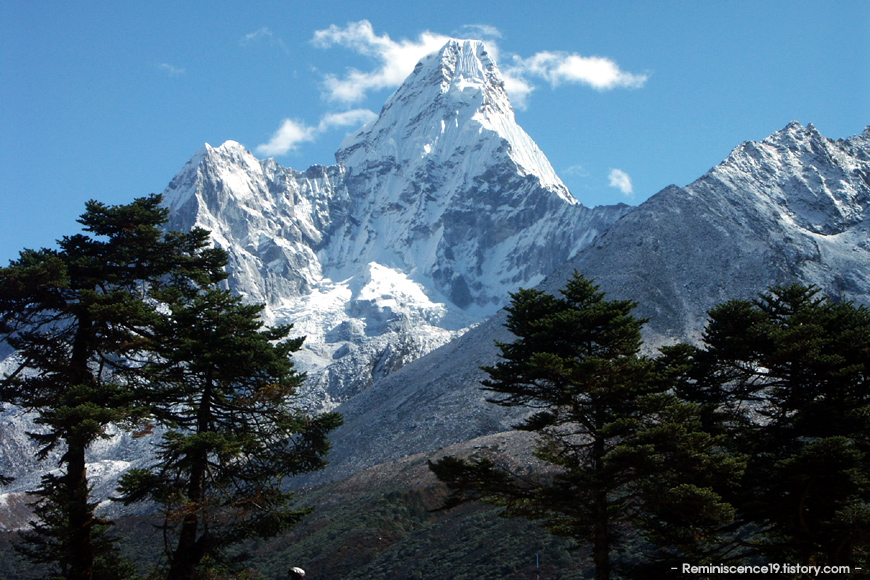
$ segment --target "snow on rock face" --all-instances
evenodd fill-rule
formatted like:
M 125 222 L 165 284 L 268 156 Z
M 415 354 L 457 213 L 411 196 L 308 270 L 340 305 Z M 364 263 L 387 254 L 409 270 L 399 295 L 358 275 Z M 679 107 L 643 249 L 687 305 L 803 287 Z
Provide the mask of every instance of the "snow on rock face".
M 196 226 L 210 230 L 214 243 L 229 253 L 229 287 L 247 300 L 265 304 L 265 323 L 293 323 L 293 335 L 306 337 L 302 350 L 292 358 L 307 375 L 303 402 L 315 410 L 326 410 L 353 399 L 404 366 L 458 337 L 505 304 L 510 291 L 535 285 L 630 209 L 627 205 L 588 209 L 575 201 L 531 138 L 517 125 L 499 72 L 480 41 L 449 41 L 440 52 L 426 57 L 386 104 L 377 120 L 345 141 L 336 155 L 338 165 L 298 171 L 256 157 L 235 141 L 200 149 L 171 181 L 163 195 L 170 212 L 169 229 L 184 231 Z M 134 439 L 120 431 L 92 449 L 88 459 L 99 498 L 108 496 L 121 470 L 149 463 L 151 438 Z M 0 412 L 0 449 L 9 461 L 0 465 L 0 473 L 20 478 L 9 493 L 33 488 L 48 464 L 14 460 L 33 456 L 33 445 L 23 434 L 33 423 L 19 408 Z
M 39 461 L 34 457 L 37 446 L 27 433 L 42 430 L 34 422 L 37 417 L 36 413 L 27 413 L 16 407 L 8 406 L 0 411 L 0 474 L 15 478 L 13 482 L 0 488 L 0 530 L 10 530 L 26 527 L 33 518 L 30 506 L 34 498 L 25 493 L 37 489 L 40 485 L 42 476 L 48 472 L 57 471 L 64 449 L 60 447 L 50 452 L 44 461 Z M 115 495 L 118 479 L 130 467 L 146 467 L 152 462 L 153 438 L 138 438 L 119 428 L 113 426 L 108 429 L 108 438 L 97 440 L 88 450 L 86 459 L 89 482 L 93 487 L 93 497 L 104 498 Z M 123 508 L 117 502 L 103 502 L 97 510 L 101 513 L 110 512 L 114 514 L 133 511 L 137 508 Z
M 552 187 L 567 203 L 576 203 L 552 168 L 549 162 L 534 142 L 515 122 L 513 109 L 508 98 L 500 72 L 488 54 L 482 41 L 451 40 L 437 53 L 433 53 L 420 61 L 406 82 L 390 97 L 376 121 L 345 140 L 335 157 L 347 168 L 355 169 L 386 159 L 393 159 L 396 164 L 420 165 L 424 160 L 447 161 L 459 150 L 466 152 L 482 144 L 481 132 L 492 133 L 494 147 L 508 146 L 507 154 L 516 164 L 522 175 L 535 175 L 545 187 Z M 471 167 L 492 165 L 493 161 L 484 150 L 467 164 Z
M 199 226 L 211 231 L 215 243 L 229 252 L 230 288 L 249 299 L 267 304 L 267 323 L 293 323 L 296 332 L 306 335 L 305 350 L 295 357 L 309 374 L 313 400 L 328 408 L 409 361 L 442 344 L 504 305 L 511 290 L 536 284 L 627 210 L 627 206 L 588 209 L 575 201 L 531 138 L 517 124 L 500 73 L 481 42 L 450 40 L 440 51 L 423 58 L 402 86 L 389 98 L 378 119 L 346 139 L 337 153 L 338 166 L 316 166 L 303 173 L 282 167 L 272 160 L 261 161 L 232 140 L 218 147 L 204 146 L 173 180 L 164 194 L 172 230 Z
M 870 203 L 867 185 L 867 159 L 856 155 L 861 149 L 855 147 L 863 138 L 857 137 L 847 141 L 836 142 L 822 136 L 812 124 L 805 127 L 795 122 L 759 143 L 748 142 L 735 149 L 729 158 L 710 172 L 709 179 L 721 182 L 725 187 L 755 192 L 760 204 L 764 203 L 773 214 L 808 231 L 825 235 L 840 233 L 863 220 Z
M 390 97 L 377 120 L 347 139 L 335 156 L 345 170 L 355 221 L 348 222 L 323 253 L 326 269 L 342 270 L 375 261 L 413 273 L 414 279 L 439 291 L 461 309 L 489 315 L 502 305 L 509 291 L 547 273 L 588 242 L 588 232 L 598 230 L 618 212 L 585 208 L 572 197 L 538 147 L 516 123 L 501 75 L 480 41 L 449 41 L 441 51 L 422 59 L 406 82 Z M 527 234 L 536 229 L 534 238 Z
M 206 145 L 171 182 L 164 194 L 164 202 L 170 209 L 170 229 L 184 230 L 196 226 L 209 230 L 215 244 L 229 251 L 234 290 L 254 301 L 271 304 L 282 297 L 305 295 L 322 276 L 319 262 L 314 250 L 322 241 L 336 206 L 340 206 L 343 192 L 341 187 L 342 171 L 340 167 L 327 168 L 316 166 L 303 173 L 283 168 L 270 160 L 261 162 L 239 144 L 229 141 L 216 148 Z
M 837 142 L 823 138 L 813 128 L 792 124 L 761 142 L 741 144 L 728 159 L 688 186 L 666 188 L 621 218 L 538 286 L 543 291 L 556 294 L 575 270 L 594 279 L 611 298 L 638 301 L 637 316 L 651 319 L 644 329 L 645 345 L 651 349 L 680 340 L 698 341 L 706 322 L 706 311 L 713 306 L 733 298 L 753 298 L 772 284 L 815 284 L 831 297 L 870 306 L 870 222 L 866 212 L 870 186 L 870 127 L 861 135 Z M 521 419 L 513 411 L 490 404 L 478 386 L 485 377 L 479 366 L 496 364 L 499 356 L 494 341 L 509 342 L 515 339 L 504 326 L 505 312 L 501 311 L 451 343 L 411 363 L 338 407 L 346 422 L 330 436 L 333 448 L 327 470 L 304 477 L 299 485 L 339 479 L 376 464 L 416 453 L 425 453 L 478 436 L 503 431 Z
M 508 427 L 514 421 L 486 402 L 478 387 L 481 363 L 495 362 L 494 337 L 511 340 L 498 318 L 480 321 L 507 301 L 507 291 L 540 283 L 543 290 L 555 293 L 574 269 L 595 279 L 611 297 L 639 301 L 638 315 L 652 319 L 645 331 L 649 345 L 699 338 L 709 307 L 731 298 L 751 298 L 771 284 L 797 282 L 819 285 L 828 295 L 870 305 L 870 128 L 849 140 L 831 141 L 811 127 L 792 124 L 759 143 L 744 142 L 723 162 L 688 187 L 668 187 L 638 207 L 586 208 L 571 198 L 531 139 L 516 125 L 497 70 L 480 42 L 452 41 L 437 54 L 426 57 L 386 104 L 378 120 L 346 140 L 337 154 L 339 165 L 298 171 L 257 159 L 236 142 L 201 149 L 170 183 L 164 194 L 172 230 L 203 226 L 230 255 L 230 288 L 253 301 L 266 303 L 266 323 L 294 323 L 294 333 L 306 336 L 304 350 L 293 357 L 310 376 L 306 384 L 309 405 L 320 410 L 340 406 L 348 421 L 334 436 L 333 477 L 408 453 L 421 452 Z M 31 489 L 51 462 L 36 464 L 26 433 L 33 421 L 15 408 L 0 412 L 0 473 L 21 478 L 6 493 Z M 92 448 L 88 459 L 104 497 L 121 468 L 148 463 L 150 440 L 120 433 Z
M 647 328 L 648 343 L 655 345 L 681 340 L 698 340 L 706 323 L 706 310 L 731 298 L 753 298 L 773 285 L 798 283 L 815 285 L 831 297 L 870 305 L 870 219 L 870 128 L 859 136 L 837 141 L 822 137 L 814 127 L 793 123 L 760 142 L 747 142 L 736 148 L 726 160 L 685 188 L 672 186 L 660 192 L 615 224 L 550 280 L 553 291 L 574 268 L 596 280 L 609 295 L 639 301 L 639 315 L 652 319 Z

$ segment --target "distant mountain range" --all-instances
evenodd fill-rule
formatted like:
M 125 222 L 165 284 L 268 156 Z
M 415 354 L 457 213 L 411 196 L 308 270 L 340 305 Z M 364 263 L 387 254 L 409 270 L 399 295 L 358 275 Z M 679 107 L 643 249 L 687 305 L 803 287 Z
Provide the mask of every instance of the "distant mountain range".
M 771 285 L 794 281 L 815 284 L 832 297 L 870 305 L 870 127 L 858 136 L 835 142 L 795 122 L 761 142 L 744 142 L 724 161 L 687 187 L 669 186 L 636 208 L 624 205 L 586 208 L 571 195 L 538 147 L 516 123 L 500 72 L 481 42 L 454 40 L 424 59 L 386 103 L 377 119 L 342 142 L 333 167 L 314 166 L 303 172 L 282 167 L 273 160 L 258 160 L 237 142 L 204 147 L 182 169 L 164 192 L 172 230 L 203 226 L 230 255 L 230 288 L 248 299 L 266 304 L 267 323 L 293 323 L 296 334 L 306 335 L 305 348 L 294 358 L 309 375 L 304 400 L 314 409 L 339 408 L 347 423 L 335 433 L 328 472 L 300 480 L 300 484 L 339 479 L 372 465 L 509 429 L 514 417 L 486 402 L 477 386 L 482 376 L 479 366 L 495 361 L 494 339 L 509 340 L 501 309 L 516 288 L 536 286 L 555 292 L 575 269 L 597 281 L 610 296 L 638 301 L 638 314 L 651 319 L 644 332 L 649 348 L 681 340 L 699 340 L 708 308 L 727 299 L 752 297 Z M 6 503 L 38 481 L 39 471 L 52 465 L 34 463 L 24 433 L 29 421 L 16 409 L 0 414 L 0 472 L 21 477 L 7 489 Z M 100 490 L 107 494 L 120 471 L 147 460 L 148 443 L 120 434 L 93 451 L 91 471 Z

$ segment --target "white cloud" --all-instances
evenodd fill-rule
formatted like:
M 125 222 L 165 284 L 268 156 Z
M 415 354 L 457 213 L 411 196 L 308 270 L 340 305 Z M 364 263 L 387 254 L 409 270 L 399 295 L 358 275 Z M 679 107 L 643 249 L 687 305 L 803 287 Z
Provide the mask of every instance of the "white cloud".
M 243 45 L 247 45 L 254 41 L 259 40 L 264 38 L 269 39 L 273 39 L 273 33 L 268 27 L 264 27 L 256 31 L 246 34 L 240 42 Z
M 575 164 L 565 169 L 563 173 L 570 175 L 576 175 L 582 177 L 589 177 L 590 175 L 584 166 L 580 164 Z
M 318 125 L 318 132 L 323 132 L 336 127 L 357 126 L 361 126 L 376 119 L 378 115 L 372 111 L 367 109 L 356 109 L 338 113 L 331 113 L 324 116 Z
M 158 63 L 157 66 L 158 68 L 169 76 L 173 77 L 182 75 L 186 72 L 184 68 L 174 66 L 168 63 Z
M 373 69 L 366 72 L 350 67 L 344 75 L 326 74 L 323 83 L 326 97 L 330 100 L 349 104 L 362 100 L 369 91 L 399 86 L 422 57 L 441 48 L 451 37 L 429 31 L 422 32 L 416 40 L 392 40 L 387 34 L 377 35 L 369 21 L 361 20 L 342 27 L 335 25 L 315 32 L 311 42 L 319 48 L 328 48 L 338 45 L 375 60 L 379 64 Z M 500 62 L 497 40 L 503 36 L 498 29 L 486 24 L 463 25 L 460 31 L 486 40 L 488 52 L 500 67 L 507 91 L 514 106 L 519 109 L 526 109 L 530 95 L 536 89 L 533 79 L 543 79 L 554 88 L 566 83 L 583 84 L 600 91 L 622 88 L 640 88 L 648 79 L 648 75 L 623 71 L 613 59 L 596 56 L 584 56 L 574 53 L 542 51 L 528 58 L 513 55 L 507 63 Z
M 416 41 L 405 40 L 394 41 L 386 34 L 379 36 L 375 34 L 372 25 L 366 19 L 358 22 L 350 23 L 344 28 L 333 25 L 326 29 L 315 31 L 312 43 L 319 48 L 327 48 L 337 45 L 343 46 L 363 55 L 370 57 L 379 62 L 379 66 L 373 70 L 366 72 L 355 69 L 349 69 L 345 76 L 327 75 L 324 82 L 328 100 L 350 103 L 361 101 L 370 90 L 396 87 L 410 74 L 418 61 L 424 56 L 439 49 L 448 41 L 450 37 L 426 31 L 422 32 Z
M 342 27 L 335 25 L 314 32 L 311 43 L 318 48 L 343 47 L 374 60 L 377 64 L 368 72 L 349 67 L 344 75 L 326 74 L 323 79 L 324 97 L 347 105 L 364 99 L 370 91 L 400 86 L 420 59 L 442 47 L 451 37 L 429 31 L 422 32 L 416 40 L 402 39 L 394 42 L 387 34 L 377 35 L 369 21 L 361 20 Z M 516 55 L 505 57 L 511 62 L 500 65 L 506 89 L 515 108 L 526 109 L 530 95 L 537 89 L 532 79 L 543 79 L 554 88 L 565 83 L 584 84 L 601 91 L 621 87 L 634 88 L 643 86 L 648 76 L 622 71 L 612 59 L 601 57 L 586 57 L 573 53 L 541 51 L 526 60 Z M 267 155 L 282 155 L 296 148 L 301 143 L 312 141 L 322 133 L 336 127 L 359 126 L 376 118 L 375 113 L 365 109 L 326 114 L 315 127 L 286 118 L 268 142 L 258 146 L 256 152 Z M 503 37 L 497 28 L 483 23 L 461 26 L 463 31 L 486 40 L 488 53 L 499 63 L 499 47 L 496 40 Z M 262 40 L 285 47 L 267 26 L 246 35 L 239 43 L 244 44 Z M 624 172 L 615 169 L 611 174 L 611 184 L 630 196 L 632 189 L 630 179 Z
M 320 121 L 316 127 L 309 126 L 301 122 L 290 119 L 285 119 L 279 128 L 272 136 L 269 141 L 256 147 L 255 151 L 259 154 L 269 156 L 276 156 L 283 155 L 295 149 L 302 143 L 314 141 L 319 135 L 334 128 L 351 126 L 358 127 L 376 118 L 378 114 L 366 109 L 355 109 L 348 111 L 326 114 Z
M 535 89 L 533 85 L 521 76 L 516 74 L 510 70 L 504 70 L 502 73 L 505 89 L 513 106 L 517 109 L 526 110 L 528 106 L 528 98 Z
M 267 143 L 259 145 L 255 149 L 257 153 L 269 156 L 283 155 L 297 147 L 300 143 L 307 142 L 314 140 L 316 133 L 316 129 L 291 119 L 285 119 L 282 123 L 281 127 L 275 132 Z
M 618 169 L 611 169 L 609 175 L 609 185 L 620 190 L 625 196 L 633 196 L 633 185 L 628 174 L 622 170 Z
M 512 66 L 508 69 L 514 74 L 522 76 L 526 75 L 539 77 L 549 82 L 554 88 L 563 83 L 572 83 L 585 84 L 599 91 L 610 90 L 616 88 L 638 88 L 643 86 L 648 79 L 648 75 L 636 74 L 622 71 L 613 60 L 603 57 L 587 57 L 572 53 L 542 51 L 527 59 L 515 58 Z

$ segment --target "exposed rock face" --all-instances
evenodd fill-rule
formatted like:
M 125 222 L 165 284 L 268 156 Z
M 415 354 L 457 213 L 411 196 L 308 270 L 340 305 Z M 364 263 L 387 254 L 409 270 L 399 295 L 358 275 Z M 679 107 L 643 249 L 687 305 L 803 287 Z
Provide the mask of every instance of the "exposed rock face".
M 817 285 L 830 297 L 870 305 L 870 127 L 862 135 L 834 142 L 820 135 L 812 125 L 806 127 L 793 123 L 759 143 L 747 142 L 735 149 L 725 161 L 688 186 L 666 188 L 618 220 L 598 238 L 540 284 L 541 289 L 556 294 L 575 270 L 595 280 L 610 297 L 637 300 L 637 315 L 651 319 L 643 332 L 648 349 L 680 340 L 699 341 L 709 308 L 730 298 L 752 298 L 774 284 L 800 283 Z M 338 408 L 347 421 L 333 436 L 334 450 L 328 471 L 312 476 L 308 481 L 339 479 L 372 465 L 506 429 L 518 420 L 518 415 L 486 402 L 478 383 L 486 376 L 478 367 L 498 361 L 494 340 L 505 342 L 514 339 L 503 326 L 506 317 L 502 311 L 458 339 L 398 371 Z
M 747 142 L 736 148 L 726 160 L 689 186 L 666 188 L 619 221 L 567 265 L 559 279 L 575 268 L 593 278 L 615 296 L 638 300 L 640 315 L 651 318 L 646 339 L 656 345 L 680 339 L 698 340 L 706 321 L 706 310 L 729 298 L 752 298 L 772 285 L 796 282 L 816 285 L 833 298 L 870 304 L 870 145 L 870 128 L 857 137 L 836 141 L 825 138 L 813 127 L 792 123 L 761 142 Z
M 309 373 L 306 400 L 315 409 L 339 408 L 347 423 L 334 434 L 330 471 L 306 480 L 339 478 L 380 462 L 508 429 L 517 418 L 486 402 L 479 389 L 480 365 L 495 362 L 493 339 L 511 340 L 502 326 L 508 293 L 522 286 L 557 291 L 574 269 L 596 280 L 610 296 L 639 301 L 638 314 L 651 318 L 645 334 L 649 345 L 699 338 L 708 308 L 731 297 L 751 297 L 772 284 L 796 281 L 820 286 L 829 295 L 870 305 L 870 133 L 835 142 L 796 122 L 759 143 L 744 143 L 721 164 L 689 186 L 667 188 L 638 207 L 585 208 L 571 196 L 540 150 L 516 123 L 498 70 L 480 42 L 451 40 L 441 51 L 425 58 L 385 105 L 378 119 L 345 140 L 336 155 L 337 165 L 300 172 L 258 159 L 236 142 L 204 148 L 189 161 L 164 192 L 172 230 L 203 226 L 230 255 L 230 288 L 250 300 L 265 303 L 267 323 L 293 323 L 296 333 L 306 336 L 305 350 L 293 358 Z M 32 425 L 19 409 L 0 413 L 0 473 L 21 477 L 6 494 L 32 489 L 52 462 L 34 463 L 32 445 L 23 434 Z M 122 469 L 149 462 L 148 441 L 120 433 L 91 450 L 89 472 L 99 476 L 97 491 L 105 498 Z M 17 496 L 6 495 L 7 505 L 18 505 Z
M 530 137 L 516 124 L 500 73 L 480 41 L 452 41 L 420 62 L 404 84 L 390 97 L 377 119 L 346 139 L 335 156 L 339 165 L 300 172 L 278 166 L 273 160 L 260 161 L 235 142 L 202 149 L 181 171 L 165 192 L 173 230 L 198 225 L 212 231 L 215 242 L 230 253 L 230 288 L 250 299 L 267 304 L 269 322 L 291 323 L 308 339 L 299 360 L 311 377 L 308 383 L 311 404 L 328 408 L 363 390 L 372 382 L 451 339 L 503 306 L 511 290 L 536 284 L 630 208 L 626 205 L 588 209 L 574 199 Z

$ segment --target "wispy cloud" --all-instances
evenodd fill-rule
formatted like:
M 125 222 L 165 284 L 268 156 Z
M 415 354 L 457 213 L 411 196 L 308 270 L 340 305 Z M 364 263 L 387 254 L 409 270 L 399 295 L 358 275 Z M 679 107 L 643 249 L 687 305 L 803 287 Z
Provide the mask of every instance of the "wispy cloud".
M 366 109 L 355 109 L 348 111 L 326 114 L 320 121 L 317 126 L 309 126 L 302 122 L 291 119 L 284 119 L 281 125 L 267 142 L 256 147 L 255 151 L 259 154 L 270 156 L 276 156 L 283 155 L 297 148 L 300 144 L 313 141 L 321 134 L 335 128 L 346 127 L 358 127 L 378 117 L 374 112 Z
M 290 54 L 289 49 L 284 41 L 275 35 L 271 29 L 267 27 L 264 27 L 247 34 L 239 41 L 239 44 L 243 46 L 248 46 L 254 43 L 261 42 L 266 42 L 271 45 L 279 47 L 285 54 Z
M 493 26 L 485 24 L 469 24 L 461 26 L 461 29 L 465 35 L 469 38 L 485 40 L 486 39 L 494 39 L 503 37 L 499 29 Z
M 342 26 L 334 25 L 314 32 L 311 42 L 315 47 L 326 49 L 339 46 L 371 59 L 375 65 L 369 70 L 349 68 L 342 74 L 328 73 L 323 76 L 322 88 L 326 100 L 348 107 L 362 100 L 372 91 L 395 88 L 405 80 L 420 59 L 442 47 L 451 37 L 436 32 L 424 31 L 415 39 L 394 40 L 387 34 L 376 34 L 370 21 L 362 20 Z M 580 84 L 602 91 L 618 88 L 639 88 L 646 83 L 648 76 L 624 71 L 611 59 L 597 56 L 588 57 L 574 53 L 541 51 L 528 58 L 512 55 L 505 56 L 507 64 L 499 63 L 506 89 L 514 106 L 520 109 L 527 108 L 529 97 L 537 88 L 536 82 L 544 81 L 554 88 L 567 84 Z M 323 133 L 337 127 L 359 126 L 376 118 L 376 114 L 366 109 L 355 109 L 325 114 L 315 126 L 289 118 L 285 119 L 269 140 L 254 149 L 260 154 L 274 156 L 286 154 L 304 143 L 313 141 Z M 497 28 L 486 24 L 471 24 L 460 27 L 462 34 L 485 40 L 490 54 L 497 63 L 500 59 L 499 40 L 503 37 Z M 238 42 L 245 46 L 257 42 L 267 42 L 279 46 L 287 53 L 287 47 L 267 26 L 247 34 Z M 625 195 L 632 195 L 631 179 L 622 170 L 612 170 L 610 176 L 611 186 L 619 188 Z M 568 168 L 579 175 L 586 175 L 581 166 Z
M 168 63 L 158 63 L 157 68 L 166 74 L 171 77 L 176 77 L 185 74 L 186 70 L 183 68 L 172 65 Z
M 378 63 L 375 69 L 366 72 L 351 68 L 341 77 L 331 74 L 325 75 L 324 86 L 326 97 L 330 100 L 349 104 L 361 101 L 369 91 L 396 87 L 410 74 L 418 61 L 424 56 L 439 49 L 449 40 L 448 36 L 426 31 L 420 34 L 417 40 L 403 39 L 395 42 L 386 34 L 376 35 L 370 22 L 363 20 L 351 23 L 344 27 L 333 25 L 326 29 L 315 31 L 312 44 L 320 48 L 329 48 L 336 45 L 342 46 L 373 59 Z
M 377 118 L 377 114 L 367 109 L 356 109 L 337 113 L 331 113 L 324 116 L 318 125 L 317 132 L 324 132 L 330 129 L 341 127 L 361 126 L 372 121 Z
M 258 40 L 263 39 L 272 39 L 274 36 L 271 30 L 267 27 L 263 27 L 263 28 L 247 34 L 240 40 L 240 44 L 247 45 Z
M 529 98 L 536 87 L 526 79 L 510 70 L 502 70 L 505 89 L 509 96 L 512 104 L 516 109 L 527 110 Z
M 562 173 L 569 175 L 575 175 L 581 177 L 589 177 L 590 174 L 583 165 L 575 164 L 565 169 Z
M 629 176 L 625 171 L 618 169 L 611 169 L 609 175 L 609 185 L 620 190 L 622 194 L 631 197 L 633 194 L 633 185 Z

